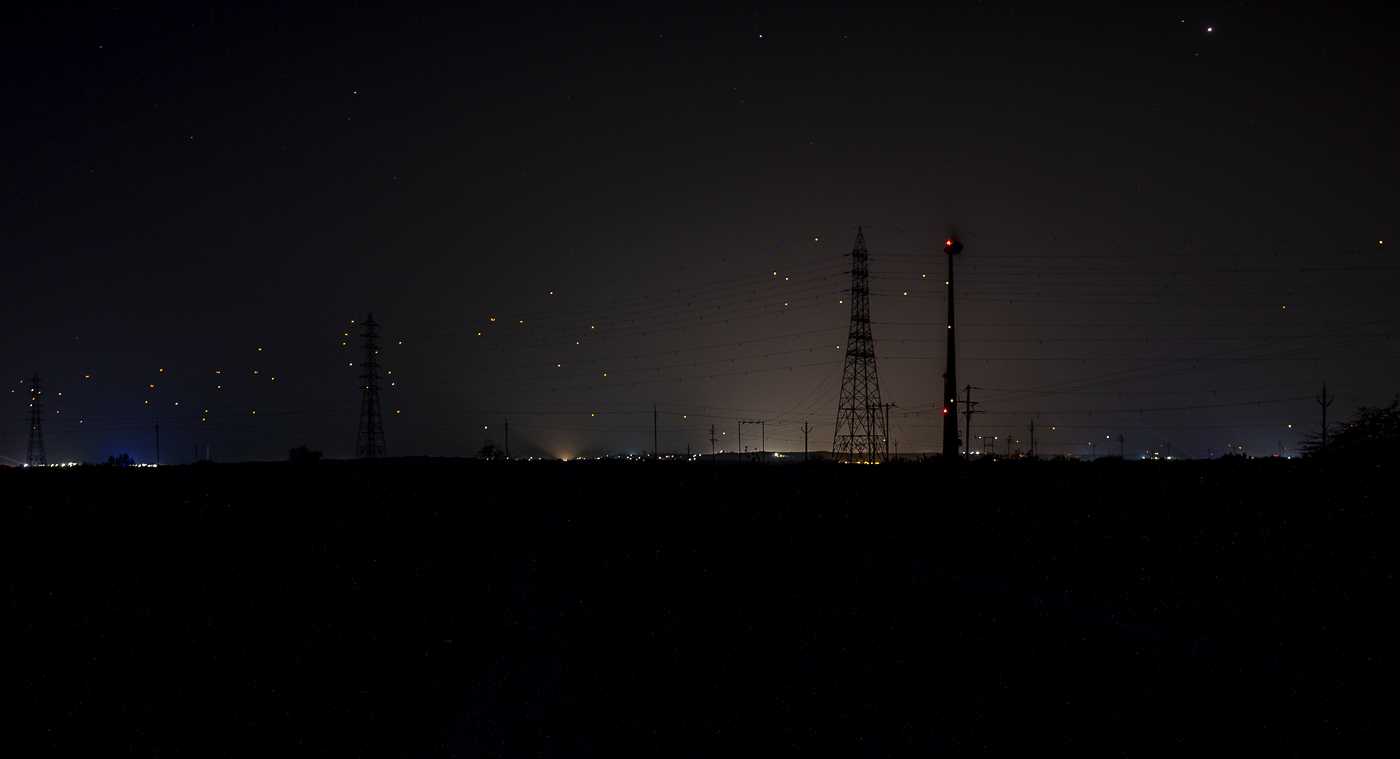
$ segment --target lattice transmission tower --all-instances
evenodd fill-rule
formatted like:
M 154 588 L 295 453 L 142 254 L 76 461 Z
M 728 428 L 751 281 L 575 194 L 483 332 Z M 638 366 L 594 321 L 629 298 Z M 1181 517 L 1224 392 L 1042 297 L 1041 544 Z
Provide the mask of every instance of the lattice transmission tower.
M 29 436 L 26 462 L 28 466 L 47 466 L 42 430 L 41 382 L 36 373 L 31 380 L 31 402 L 30 406 L 31 428 Z
M 863 236 L 863 229 L 859 228 L 851 259 L 851 318 L 833 450 L 835 461 L 849 463 L 877 463 L 887 459 L 887 429 L 880 397 L 869 310 L 868 255 Z
M 361 375 L 364 383 L 363 388 L 362 408 L 357 439 L 356 458 L 372 460 L 386 455 L 379 394 L 380 394 L 377 355 L 378 354 L 376 329 L 379 325 L 374 321 L 371 313 L 363 323 L 364 331 L 361 336 L 364 340 L 364 358 L 361 365 L 365 372 Z

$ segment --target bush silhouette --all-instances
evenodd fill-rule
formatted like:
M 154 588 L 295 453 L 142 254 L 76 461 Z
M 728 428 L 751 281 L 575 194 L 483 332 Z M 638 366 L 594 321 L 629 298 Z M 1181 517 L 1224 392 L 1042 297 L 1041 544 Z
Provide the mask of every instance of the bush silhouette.
M 322 452 L 309 450 L 307 446 L 302 445 L 289 449 L 289 459 L 294 465 L 301 466 L 312 466 L 319 462 L 322 456 Z
M 1301 448 L 1305 456 L 1336 456 L 1357 458 L 1394 457 L 1400 454 L 1400 398 L 1386 407 L 1359 407 L 1350 420 L 1336 423 L 1327 430 L 1325 446 L 1323 433 L 1310 433 L 1304 436 Z
M 483 447 L 477 453 L 478 458 L 489 460 L 502 460 L 507 458 L 505 452 L 499 447 L 489 438 L 485 439 Z

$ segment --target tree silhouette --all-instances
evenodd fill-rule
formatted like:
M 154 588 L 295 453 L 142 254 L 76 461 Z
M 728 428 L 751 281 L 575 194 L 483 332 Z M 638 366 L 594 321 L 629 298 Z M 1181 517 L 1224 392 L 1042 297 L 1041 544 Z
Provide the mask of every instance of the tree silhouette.
M 294 465 L 301 466 L 312 466 L 319 462 L 322 456 L 322 452 L 309 450 L 307 446 L 302 445 L 289 449 L 289 459 Z
M 123 453 L 118 456 L 110 456 L 105 463 L 108 466 L 126 467 L 135 465 L 135 461 L 128 453 Z
M 1339 422 L 1331 426 L 1327 431 L 1325 448 L 1323 443 L 1324 437 L 1321 432 L 1305 434 L 1303 438 L 1302 450 L 1305 456 L 1380 457 L 1394 457 L 1400 454 L 1400 398 L 1386 407 L 1359 407 L 1350 420 Z
M 504 460 L 506 457 L 505 452 L 493 442 L 490 438 L 486 438 L 483 446 L 477 453 L 478 458 L 489 460 Z

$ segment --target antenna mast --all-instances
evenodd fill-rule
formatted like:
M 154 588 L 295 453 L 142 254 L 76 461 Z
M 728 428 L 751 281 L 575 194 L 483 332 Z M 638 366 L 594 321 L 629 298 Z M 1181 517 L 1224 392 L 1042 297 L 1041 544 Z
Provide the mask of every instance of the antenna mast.
M 959 392 L 957 387 L 956 370 L 954 302 L 954 257 L 964 249 L 961 243 L 950 237 L 945 244 L 945 252 L 948 257 L 946 351 L 946 368 L 944 377 L 943 406 L 944 429 L 943 434 L 943 456 L 950 459 L 956 457 L 961 441 L 958 428 L 957 409 Z

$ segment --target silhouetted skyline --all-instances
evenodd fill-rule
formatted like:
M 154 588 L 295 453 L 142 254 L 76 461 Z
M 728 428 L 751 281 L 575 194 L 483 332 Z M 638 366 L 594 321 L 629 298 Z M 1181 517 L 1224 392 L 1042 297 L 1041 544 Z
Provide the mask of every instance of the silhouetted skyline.
M 724 451 L 737 419 L 764 420 L 767 450 L 802 450 L 804 421 L 816 451 L 833 433 L 849 319 L 849 257 L 859 225 L 868 244 L 874 350 L 894 440 L 902 453 L 941 449 L 945 239 L 955 232 L 967 248 L 958 258 L 959 383 L 978 388 L 973 432 L 1028 451 L 1032 420 L 1041 454 L 1126 450 L 1221 456 L 1229 445 L 1268 455 L 1319 428 L 1321 383 L 1337 396 L 1330 418 L 1389 402 L 1397 391 L 1397 270 L 1385 251 L 1396 208 L 1394 8 L 1200 4 L 1181 10 L 966 2 L 939 6 L 636 6 L 169 8 L 46 11 L 6 26 L 0 239 L 11 285 L 1 307 L 10 331 L 0 457 L 25 459 L 30 376 L 43 377 L 46 460 L 153 459 L 157 422 L 165 461 L 188 462 L 196 445 L 220 460 L 285 458 L 292 445 L 353 456 L 361 399 L 359 323 L 371 310 L 380 324 L 384 442 L 388 455 L 472 455 L 510 419 L 514 456 L 708 450 L 711 424 Z

